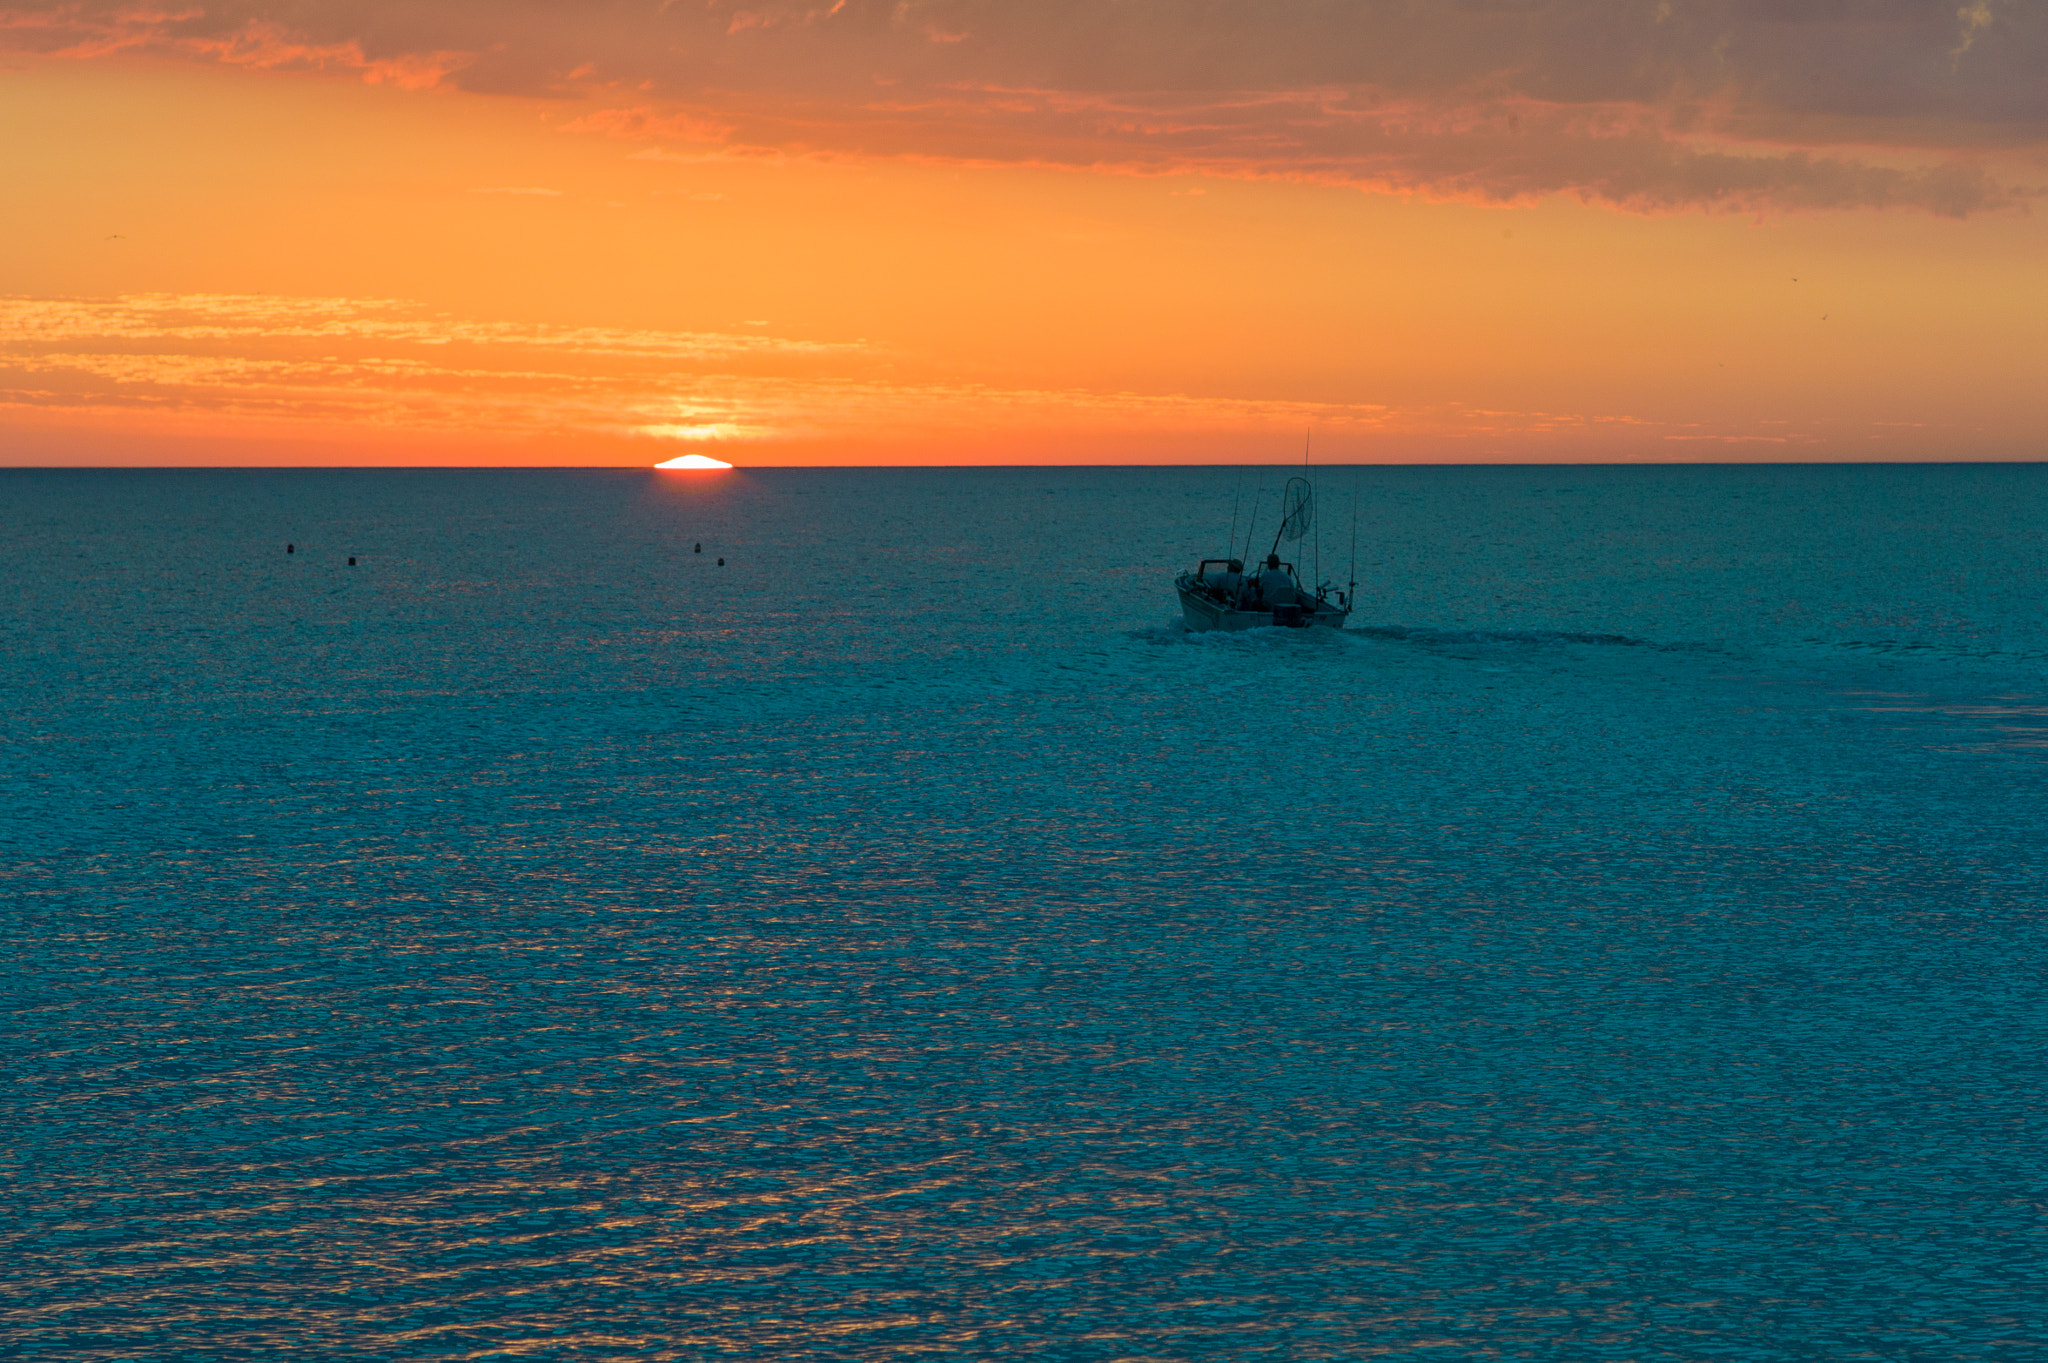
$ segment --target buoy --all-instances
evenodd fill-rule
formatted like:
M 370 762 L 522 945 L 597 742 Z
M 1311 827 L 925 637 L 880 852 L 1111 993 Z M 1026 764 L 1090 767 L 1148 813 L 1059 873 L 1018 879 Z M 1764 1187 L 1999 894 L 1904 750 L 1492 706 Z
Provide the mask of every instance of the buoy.
M 357 561 L 355 557 L 351 556 L 348 560 L 348 566 L 357 566 Z
M 718 566 L 725 566 L 725 560 L 721 557 L 717 559 Z
M 288 555 L 295 553 L 295 545 L 288 543 L 286 551 Z
M 693 552 L 701 555 L 702 549 L 701 542 L 696 542 Z

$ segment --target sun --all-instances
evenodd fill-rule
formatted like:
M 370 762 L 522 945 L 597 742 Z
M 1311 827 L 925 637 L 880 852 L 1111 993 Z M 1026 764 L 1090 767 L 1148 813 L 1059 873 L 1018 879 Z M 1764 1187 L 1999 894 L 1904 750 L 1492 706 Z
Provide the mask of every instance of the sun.
M 695 453 L 684 455 L 652 466 L 661 470 L 712 470 L 731 469 L 732 464 Z

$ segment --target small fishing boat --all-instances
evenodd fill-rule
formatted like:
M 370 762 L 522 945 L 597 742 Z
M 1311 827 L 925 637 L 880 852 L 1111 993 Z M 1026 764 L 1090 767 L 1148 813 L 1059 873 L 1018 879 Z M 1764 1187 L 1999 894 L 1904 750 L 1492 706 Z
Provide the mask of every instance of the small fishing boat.
M 1247 574 L 1241 557 L 1201 560 L 1194 570 L 1180 573 L 1175 580 L 1186 626 L 1192 631 L 1233 631 L 1257 628 L 1342 628 L 1355 599 L 1355 580 L 1344 590 L 1322 581 L 1312 591 L 1304 586 L 1294 563 L 1283 561 L 1277 553 L 1282 542 L 1300 541 L 1314 525 L 1314 488 L 1304 477 L 1289 478 L 1282 495 L 1282 520 L 1264 564 Z M 1256 526 L 1257 502 L 1255 498 L 1252 523 Z M 1232 549 L 1236 538 L 1233 516 Z

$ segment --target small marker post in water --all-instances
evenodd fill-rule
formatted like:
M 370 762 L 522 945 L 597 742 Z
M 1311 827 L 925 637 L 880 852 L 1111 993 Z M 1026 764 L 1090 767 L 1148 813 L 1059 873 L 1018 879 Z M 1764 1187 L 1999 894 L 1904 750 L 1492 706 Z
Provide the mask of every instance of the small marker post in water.
M 348 566 L 357 566 L 357 562 L 356 557 L 352 556 L 348 558 Z
M 717 565 L 721 567 L 725 566 L 725 559 L 721 556 L 717 561 Z
M 696 542 L 693 552 L 697 554 L 702 554 L 702 547 L 701 542 Z
M 289 556 L 295 552 L 295 545 L 288 542 L 286 552 Z

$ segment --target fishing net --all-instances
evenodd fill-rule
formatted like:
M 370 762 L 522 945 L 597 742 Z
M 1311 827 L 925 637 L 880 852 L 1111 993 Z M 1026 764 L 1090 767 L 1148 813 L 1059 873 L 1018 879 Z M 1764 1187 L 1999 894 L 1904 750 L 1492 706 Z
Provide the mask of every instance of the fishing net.
M 1291 477 L 1283 490 L 1281 538 L 1289 542 L 1301 539 L 1311 527 L 1313 516 L 1313 494 L 1311 484 L 1302 477 Z

